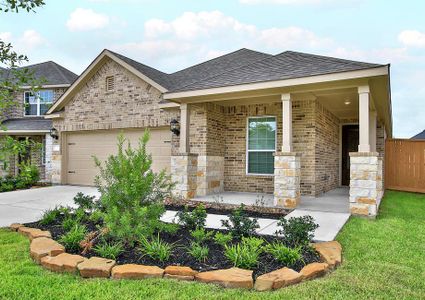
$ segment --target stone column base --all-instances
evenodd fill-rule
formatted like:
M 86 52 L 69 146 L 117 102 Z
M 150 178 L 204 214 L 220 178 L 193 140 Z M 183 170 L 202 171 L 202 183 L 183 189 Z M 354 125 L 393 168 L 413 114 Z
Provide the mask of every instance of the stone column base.
M 174 194 L 185 199 L 190 199 L 196 196 L 197 182 L 197 176 L 198 154 L 182 153 L 183 154 L 178 154 L 171 157 L 171 178 L 175 185 L 174 190 Z
M 300 201 L 300 181 L 301 169 L 300 156 L 298 153 L 290 152 L 289 153 L 277 152 L 275 155 L 274 190 L 274 205 L 290 209 L 297 207 Z
M 376 216 L 383 193 L 382 166 L 382 160 L 377 152 L 352 152 L 350 155 L 350 210 L 351 214 L 375 218 Z

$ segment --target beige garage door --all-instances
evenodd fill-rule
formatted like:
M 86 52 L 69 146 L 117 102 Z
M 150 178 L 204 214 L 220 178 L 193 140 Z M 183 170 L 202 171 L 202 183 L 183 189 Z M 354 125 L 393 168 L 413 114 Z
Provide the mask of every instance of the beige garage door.
M 120 131 L 116 130 L 100 131 L 72 132 L 67 134 L 67 183 L 77 185 L 94 185 L 94 178 L 98 171 L 94 164 L 93 155 L 99 158 L 102 162 L 106 160 L 108 156 L 117 152 L 117 136 L 122 132 L 132 145 L 137 145 L 138 140 L 144 133 L 143 129 L 131 130 Z M 170 167 L 171 143 L 171 133 L 168 128 L 162 128 L 160 129 L 150 129 L 150 139 L 147 148 L 153 159 L 153 169 L 156 173 L 163 169 L 169 171 Z

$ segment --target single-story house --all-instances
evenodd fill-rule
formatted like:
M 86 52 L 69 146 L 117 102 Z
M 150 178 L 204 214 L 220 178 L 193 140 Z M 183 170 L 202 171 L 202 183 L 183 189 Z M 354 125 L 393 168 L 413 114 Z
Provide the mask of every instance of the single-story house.
M 389 65 L 374 64 L 288 51 L 275 55 L 244 49 L 236 51 L 170 74 L 158 70 L 108 50 L 103 50 L 81 75 L 49 110 L 47 115 L 59 137 L 53 144 L 53 169 L 51 179 L 54 183 L 82 185 L 93 185 L 93 179 L 97 172 L 91 155 L 104 159 L 116 149 L 116 137 L 121 131 L 132 141 L 137 140 L 146 128 L 150 128 L 151 138 L 148 149 L 153 155 L 153 170 L 167 169 L 176 183 L 176 192 L 186 199 L 226 191 L 274 194 L 274 205 L 293 209 L 299 204 L 302 195 L 318 196 L 341 186 L 350 186 L 350 213 L 375 217 L 383 192 L 382 162 L 385 138 L 392 136 L 391 98 Z
M 2 126 L 0 130 L 0 138 L 3 136 L 12 136 L 17 139 L 22 139 L 29 138 L 41 144 L 41 149 L 29 149 L 28 153 L 23 157 L 12 157 L 9 163 L 10 168 L 4 169 L 2 163 L 0 167 L 0 175 L 17 175 L 19 171 L 18 164 L 23 160 L 29 160 L 38 167 L 41 179 L 45 180 L 50 177 L 52 148 L 52 139 L 50 135 L 50 130 L 52 127 L 52 120 L 43 118 L 47 111 L 53 103 L 57 101 L 78 76 L 69 70 L 51 60 L 46 62 L 40 63 L 23 67 L 30 73 L 37 82 L 43 82 L 35 94 L 31 90 L 31 86 L 23 86 L 20 91 L 14 93 L 14 99 L 15 105 L 9 108 L 0 115 L 0 122 Z M 12 76 L 8 69 L 0 69 L 0 81 L 13 80 Z

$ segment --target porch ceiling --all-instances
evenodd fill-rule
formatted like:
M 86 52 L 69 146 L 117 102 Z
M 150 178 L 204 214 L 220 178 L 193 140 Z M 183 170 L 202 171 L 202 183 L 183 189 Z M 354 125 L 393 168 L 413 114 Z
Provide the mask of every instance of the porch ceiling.
M 325 108 L 331 112 L 337 117 L 341 119 L 358 118 L 359 111 L 358 98 L 358 94 L 357 89 L 344 89 L 329 91 L 323 91 L 314 93 L 318 100 Z

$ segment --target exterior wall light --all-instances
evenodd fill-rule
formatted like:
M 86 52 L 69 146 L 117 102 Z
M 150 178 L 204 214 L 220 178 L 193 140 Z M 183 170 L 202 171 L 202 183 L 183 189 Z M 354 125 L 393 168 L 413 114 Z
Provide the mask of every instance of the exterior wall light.
M 57 130 L 58 129 L 52 128 L 50 130 L 50 135 L 53 139 L 58 140 L 59 138 L 59 134 Z
M 170 126 L 170 131 L 174 134 L 178 136 L 179 136 L 180 132 L 180 126 L 179 122 L 175 119 L 173 119 L 172 121 L 171 119 Z

